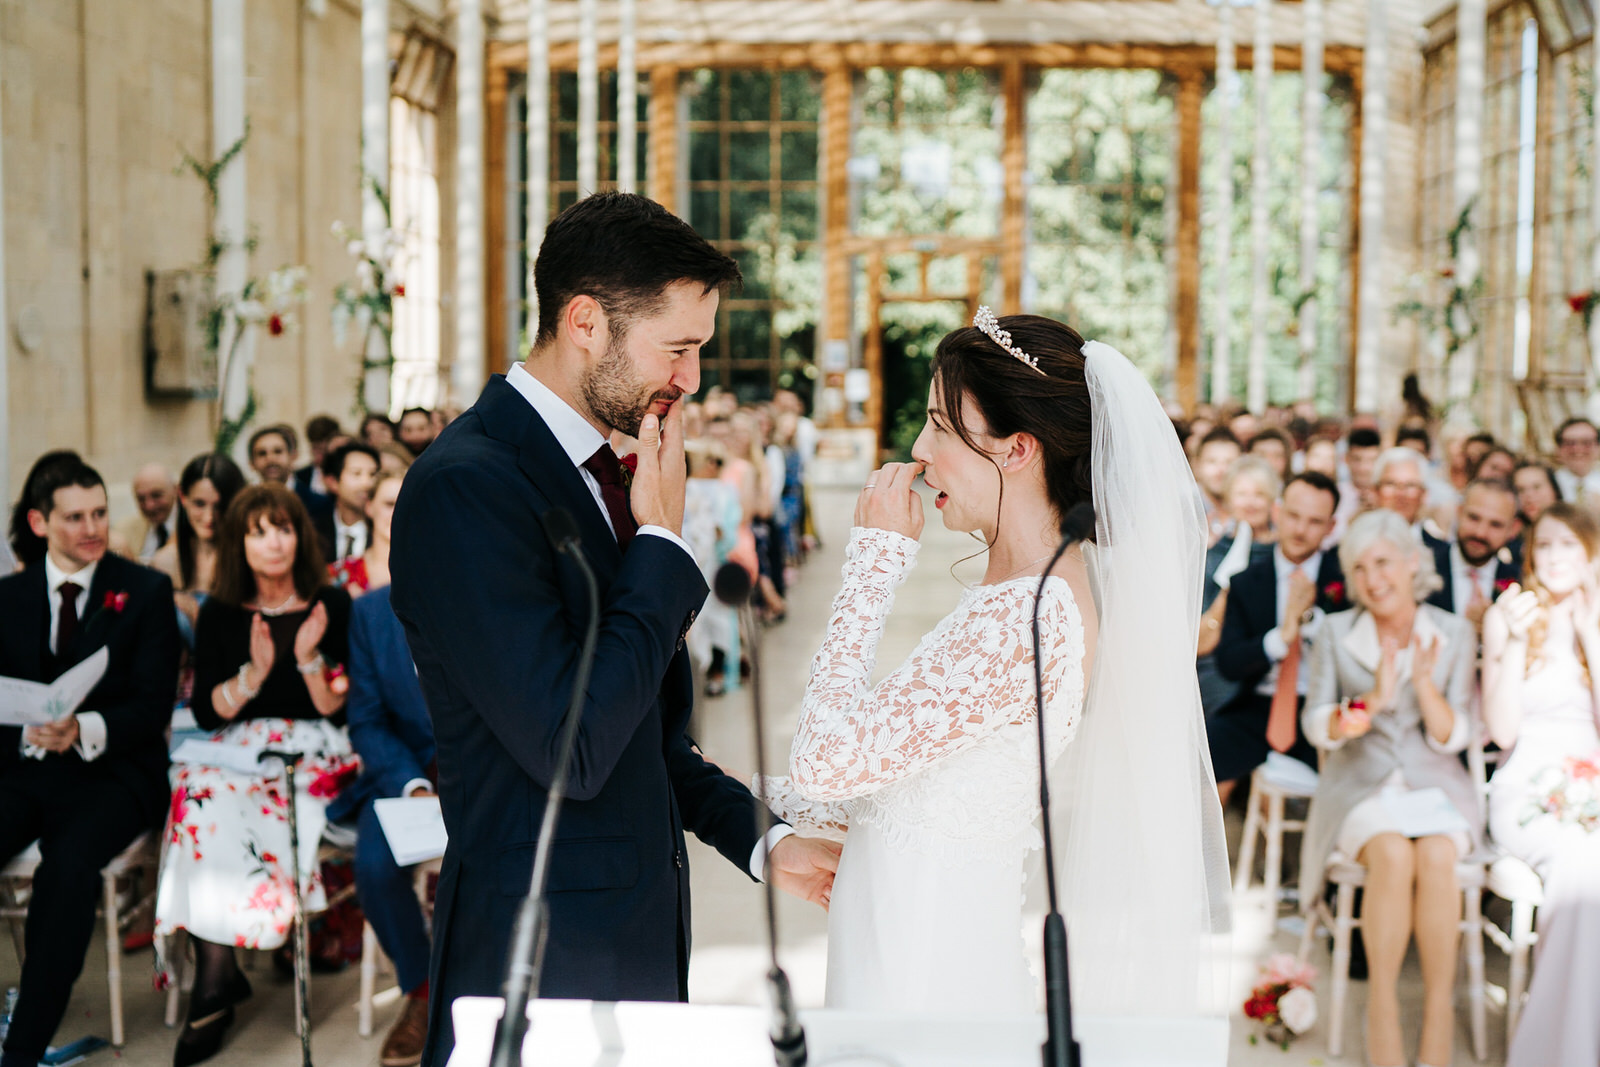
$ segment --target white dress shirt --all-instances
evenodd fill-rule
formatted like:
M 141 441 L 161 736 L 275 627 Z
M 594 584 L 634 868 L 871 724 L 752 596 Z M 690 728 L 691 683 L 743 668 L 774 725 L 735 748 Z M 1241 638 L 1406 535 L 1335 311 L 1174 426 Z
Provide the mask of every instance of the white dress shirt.
M 1492 602 L 1496 596 L 1494 585 L 1499 558 L 1492 556 L 1482 566 L 1473 567 L 1466 560 L 1460 550 L 1459 543 L 1453 542 L 1450 547 L 1451 587 L 1454 614 L 1464 617 L 1466 609 L 1472 600 L 1472 585 L 1476 584 L 1485 603 Z
M 80 587 L 76 596 L 76 606 L 80 629 L 86 622 L 89 611 L 88 596 L 98 565 L 98 560 L 69 575 L 57 566 L 48 553 L 45 558 L 45 567 L 49 616 L 49 648 L 58 655 L 61 650 L 57 647 L 60 613 L 63 600 L 62 584 L 70 581 Z M 95 711 L 79 711 L 77 717 L 80 737 L 75 746 L 85 761 L 93 761 L 105 750 L 107 732 L 103 717 Z M 41 759 L 47 751 L 24 742 L 24 754 Z
M 1581 479 L 1573 472 L 1564 467 L 1557 467 L 1554 472 L 1557 485 L 1560 490 L 1563 502 L 1576 503 L 1580 501 L 1589 502 L 1600 500 L 1600 466 L 1597 466 Z M 1580 480 L 1582 488 L 1581 495 L 1579 491 Z
M 1280 631 L 1287 608 L 1291 576 L 1298 570 L 1315 584 L 1319 575 L 1323 553 L 1320 549 L 1297 566 L 1286 559 L 1280 547 L 1274 546 L 1273 558 L 1276 575 L 1276 616 L 1280 624 L 1269 631 L 1263 638 L 1263 648 L 1273 664 L 1257 688 L 1258 695 L 1271 697 L 1275 692 L 1282 661 L 1288 654 L 1288 647 Z M 1300 638 L 1302 645 L 1302 662 L 1325 616 L 1320 608 L 1313 606 L 1311 620 L 1300 625 Z M 1309 679 L 1309 670 L 1301 669 L 1297 677 L 1297 692 L 1303 696 L 1306 692 Z
M 602 445 L 608 443 L 607 438 L 552 390 L 526 370 L 525 364 L 519 362 L 512 365 L 505 380 L 524 397 L 545 423 L 580 474 L 589 490 L 602 517 L 615 536 L 598 481 L 583 465 Z M 776 825 L 755 845 L 749 865 L 750 874 L 758 880 L 763 880 L 766 854 L 783 838 L 795 832 L 789 825 Z M 693 560 L 693 552 L 681 536 L 659 525 L 647 524 L 639 527 L 637 536 L 656 536 L 665 538 L 678 546 Z
M 333 515 L 334 537 L 334 562 L 341 562 L 350 558 L 358 558 L 363 555 L 368 546 L 368 528 L 365 518 L 351 525 L 343 524 L 336 507 Z
M 162 545 L 163 539 L 158 536 L 158 530 L 164 529 L 166 534 L 165 540 L 170 541 L 175 532 L 177 505 L 175 505 L 169 513 L 168 517 L 164 523 L 153 525 L 148 525 L 146 535 L 138 550 L 138 559 L 141 564 L 148 565 Z

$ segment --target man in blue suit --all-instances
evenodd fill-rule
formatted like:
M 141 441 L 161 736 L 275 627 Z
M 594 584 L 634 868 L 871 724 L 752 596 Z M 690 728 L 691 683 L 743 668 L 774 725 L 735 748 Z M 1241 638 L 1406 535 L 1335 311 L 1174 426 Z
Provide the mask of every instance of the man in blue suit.
M 748 789 L 705 760 L 684 735 L 694 691 L 684 637 L 708 589 L 681 535 L 686 476 L 680 399 L 699 387 L 699 352 L 712 336 L 720 294 L 740 281 L 737 266 L 659 205 L 632 194 L 600 194 L 565 210 L 547 229 L 535 268 L 539 325 L 529 359 L 488 383 L 476 404 L 448 427 L 410 469 L 397 504 L 391 565 L 394 609 L 404 625 L 434 724 L 439 789 L 449 840 L 436 901 L 427 1064 L 443 1064 L 454 1043 L 449 1010 L 456 996 L 498 994 L 517 907 L 525 894 L 589 607 L 580 572 L 558 556 L 542 525 L 543 514 L 556 507 L 571 513 L 598 579 L 601 600 L 597 662 L 586 693 L 566 803 L 551 856 L 549 932 L 540 993 L 555 998 L 686 1000 L 690 922 L 685 830 L 693 832 L 740 868 L 814 902 L 825 903 L 837 864 L 837 846 L 792 835 L 783 825 L 762 836 Z M 629 480 L 608 443 L 614 430 L 639 440 L 637 471 Z
M 390 1030 L 380 1055 L 381 1067 L 409 1067 L 420 1061 L 427 1031 L 429 939 L 421 906 L 415 894 L 411 871 L 396 863 L 373 806 L 377 799 L 433 795 L 434 740 L 432 727 L 402 626 L 393 611 L 387 585 L 355 599 L 351 610 L 349 668 L 351 686 L 346 711 L 351 742 L 362 763 L 362 775 L 329 806 L 329 819 L 358 822 L 354 877 L 362 909 L 384 951 L 395 964 L 399 984 L 407 999 L 402 1014 Z
M 1237 782 L 1266 760 L 1269 749 L 1268 730 L 1271 707 L 1292 648 L 1300 649 L 1294 660 L 1295 697 L 1303 698 L 1309 671 L 1300 666 L 1325 613 L 1348 608 L 1336 551 L 1319 547 L 1332 529 L 1340 492 L 1333 481 L 1319 472 L 1303 472 L 1288 479 L 1272 512 L 1280 540 L 1268 558 L 1252 563 L 1233 578 L 1214 661 L 1222 676 L 1240 684 L 1241 691 L 1235 701 L 1206 720 L 1213 767 L 1224 803 Z M 1297 713 L 1295 730 L 1282 750 L 1314 766 L 1315 753 L 1299 729 Z

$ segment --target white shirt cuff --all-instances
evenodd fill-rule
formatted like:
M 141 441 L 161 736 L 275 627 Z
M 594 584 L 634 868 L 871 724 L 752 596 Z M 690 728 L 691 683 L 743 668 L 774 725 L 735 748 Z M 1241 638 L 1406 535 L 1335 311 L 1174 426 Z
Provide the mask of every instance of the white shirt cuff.
M 434 786 L 428 779 L 419 777 L 408 781 L 404 786 L 400 794 L 401 797 L 407 797 L 411 796 L 413 790 L 419 787 L 425 789 L 431 794 L 434 792 Z
M 773 826 L 756 845 L 753 851 L 749 866 L 750 873 L 758 881 L 763 881 L 766 867 L 766 858 L 779 841 L 797 832 L 791 825 L 779 824 Z
M 1280 662 L 1288 655 L 1288 647 L 1281 634 L 1279 627 L 1274 627 L 1263 636 L 1263 650 L 1270 660 L 1275 663 Z
M 637 535 L 649 535 L 662 537 L 679 546 L 693 560 L 695 554 L 682 537 L 666 528 L 658 525 L 649 524 L 639 527 Z
M 107 729 L 102 714 L 91 711 L 77 713 L 80 738 L 75 746 L 84 762 L 94 761 L 105 751 L 107 740 Z
M 1337 712 L 1339 705 L 1332 703 L 1309 709 L 1305 712 L 1303 725 L 1306 737 L 1318 748 L 1328 751 L 1333 751 L 1343 746 L 1345 739 L 1332 740 L 1329 732 L 1333 716 Z
M 1441 743 L 1437 742 L 1424 724 L 1423 729 L 1424 737 L 1430 748 L 1442 754 L 1453 755 L 1463 751 L 1468 744 L 1469 732 L 1467 716 L 1456 710 L 1451 731 L 1445 742 Z

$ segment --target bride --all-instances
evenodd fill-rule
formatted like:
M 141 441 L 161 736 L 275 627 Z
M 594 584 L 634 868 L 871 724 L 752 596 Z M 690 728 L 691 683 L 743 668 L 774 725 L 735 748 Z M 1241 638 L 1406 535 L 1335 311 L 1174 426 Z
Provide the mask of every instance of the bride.
M 814 659 L 791 755 L 791 778 L 757 782 L 775 811 L 800 828 L 839 835 L 845 842 L 831 897 L 827 1004 L 846 1009 L 997 1014 L 1036 1011 L 1040 996 L 1024 941 L 1024 892 L 1041 840 L 1032 620 L 1038 590 L 1044 714 L 1060 881 L 1071 946 L 1074 1005 L 1097 1014 L 1195 1014 L 1223 992 L 1212 935 L 1226 930 L 1228 871 L 1193 662 L 1206 538 L 1201 500 L 1170 422 L 1144 378 L 1119 352 L 1036 315 L 996 319 L 982 307 L 973 325 L 944 337 L 935 355 L 927 419 L 908 464 L 889 464 L 872 474 L 860 495 L 826 639 Z M 915 563 L 925 516 L 913 480 L 921 474 L 947 528 L 979 535 L 988 547 L 987 570 L 894 672 L 872 686 L 876 650 L 897 589 Z M 1096 533 L 1044 575 L 1069 508 L 1088 500 L 1097 510 Z

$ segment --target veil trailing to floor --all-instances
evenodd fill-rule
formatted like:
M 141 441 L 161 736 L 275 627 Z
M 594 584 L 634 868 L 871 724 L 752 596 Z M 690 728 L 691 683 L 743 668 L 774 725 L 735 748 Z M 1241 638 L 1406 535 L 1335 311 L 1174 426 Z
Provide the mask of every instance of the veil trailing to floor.
M 1051 769 L 1052 814 L 1058 837 L 1058 878 L 1069 934 L 1073 1000 L 1078 1010 L 1099 1015 L 1185 1016 L 1226 1013 L 1230 883 L 1221 812 L 1209 755 L 1195 665 L 1206 542 L 1204 503 L 1170 419 L 1143 375 L 1120 351 L 1092 341 L 1084 349 L 1093 423 L 1092 482 L 1097 541 L 1084 552 L 1099 614 L 1099 630 L 1085 708 L 1075 737 Z

